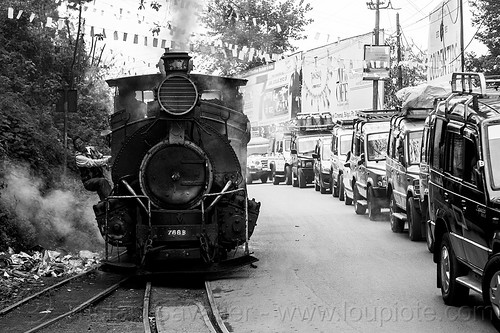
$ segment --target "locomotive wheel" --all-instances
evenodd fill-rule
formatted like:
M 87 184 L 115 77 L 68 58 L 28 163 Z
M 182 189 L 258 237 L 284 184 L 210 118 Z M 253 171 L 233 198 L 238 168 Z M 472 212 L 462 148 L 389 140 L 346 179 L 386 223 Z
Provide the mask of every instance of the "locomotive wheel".
M 421 217 L 420 212 L 416 209 L 414 200 L 410 196 L 407 200 L 407 215 L 408 225 L 409 239 L 412 241 L 418 241 L 422 240 L 421 227 Z
M 292 171 L 290 166 L 286 166 L 285 169 L 285 184 L 288 185 L 292 185 L 293 178 L 292 175 Z

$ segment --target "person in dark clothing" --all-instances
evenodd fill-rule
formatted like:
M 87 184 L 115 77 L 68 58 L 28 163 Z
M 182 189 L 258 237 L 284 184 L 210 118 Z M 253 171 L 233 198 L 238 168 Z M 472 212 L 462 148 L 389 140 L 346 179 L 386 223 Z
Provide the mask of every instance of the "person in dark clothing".
M 96 191 L 101 201 L 108 197 L 112 189 L 109 181 L 105 178 L 103 168 L 107 166 L 111 156 L 105 156 L 102 154 L 95 148 L 91 146 L 86 146 L 82 139 L 78 136 L 73 139 L 73 144 L 76 152 L 75 157 L 76 164 L 79 169 L 84 188 L 90 191 Z

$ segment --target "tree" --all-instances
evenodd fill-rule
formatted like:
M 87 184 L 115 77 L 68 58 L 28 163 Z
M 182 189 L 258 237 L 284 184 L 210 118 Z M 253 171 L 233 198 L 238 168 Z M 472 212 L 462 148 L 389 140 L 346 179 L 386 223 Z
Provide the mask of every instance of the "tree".
M 389 79 L 384 82 L 384 88 L 385 92 L 384 99 L 384 103 L 386 107 L 391 108 L 395 107 L 399 103 L 394 94 L 399 90 L 398 83 L 398 66 L 401 66 L 402 78 L 402 87 L 414 86 L 426 82 L 426 54 L 420 50 L 408 45 L 402 48 L 403 57 L 400 63 L 397 62 L 397 46 L 395 37 L 391 37 L 386 40 L 386 44 L 391 45 L 391 60 L 392 66 L 390 70 Z
M 259 50 L 268 54 L 279 54 L 295 50 L 290 41 L 306 38 L 302 35 L 305 26 L 314 20 L 306 18 L 306 14 L 312 9 L 311 5 L 301 0 L 296 4 L 295 0 L 286 0 L 279 2 L 268 0 L 255 1 L 251 0 L 209 0 L 206 11 L 202 15 L 201 19 L 206 27 L 209 38 L 218 39 L 224 43 L 238 47 L 239 52 L 243 47 Z M 252 60 L 242 60 L 232 56 L 232 50 L 226 49 L 210 55 L 206 53 L 201 55 L 204 61 L 195 63 L 211 61 L 210 65 L 205 65 L 204 71 L 224 75 L 230 75 L 262 65 L 266 61 L 261 57 L 256 57 Z

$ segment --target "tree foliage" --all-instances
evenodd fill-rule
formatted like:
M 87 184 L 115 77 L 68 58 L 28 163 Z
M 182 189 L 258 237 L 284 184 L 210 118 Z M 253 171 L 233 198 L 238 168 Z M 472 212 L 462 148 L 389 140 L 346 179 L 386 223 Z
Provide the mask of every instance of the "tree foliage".
M 384 88 L 385 92 L 384 99 L 384 105 L 389 108 L 392 108 L 398 105 L 398 101 L 395 94 L 400 88 L 405 87 L 414 86 L 426 82 L 426 54 L 410 45 L 403 47 L 401 51 L 402 55 L 402 61 L 398 63 L 397 58 L 397 41 L 395 37 L 391 37 L 386 40 L 386 44 L 391 45 L 391 64 L 392 64 L 389 75 L 390 79 L 384 82 Z M 399 68 L 401 68 L 401 87 L 398 82 Z
M 500 32 L 498 28 L 500 25 L 500 3 L 496 0 L 476 0 L 472 1 L 469 1 L 473 14 L 472 19 L 473 25 L 478 26 L 478 32 L 475 37 L 487 46 L 489 54 L 477 57 L 477 55 L 473 53 L 466 54 L 465 65 L 467 70 L 482 72 L 486 74 L 500 74 Z
M 302 0 L 297 4 L 295 0 L 286 0 L 282 1 L 264 0 L 259 1 L 249 0 L 209 0 L 206 12 L 202 15 L 201 19 L 207 29 L 207 34 L 212 38 L 217 38 L 226 43 L 233 45 L 237 45 L 240 49 L 245 46 L 271 54 L 279 54 L 296 49 L 290 43 L 295 40 L 304 39 L 304 27 L 314 20 L 306 18 L 306 14 L 313 8 Z M 213 60 L 204 70 L 224 75 L 231 75 L 264 64 L 264 59 L 258 58 L 249 62 L 242 61 L 229 54 L 220 53 L 210 56 L 205 56 L 205 61 Z

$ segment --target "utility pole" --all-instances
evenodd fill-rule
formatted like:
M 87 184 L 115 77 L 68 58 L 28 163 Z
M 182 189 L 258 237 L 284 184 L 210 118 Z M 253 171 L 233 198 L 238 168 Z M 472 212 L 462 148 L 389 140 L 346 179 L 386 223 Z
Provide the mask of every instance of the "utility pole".
M 402 80 L 402 72 L 401 59 L 402 61 L 401 52 L 401 35 L 399 19 L 399 13 L 396 13 L 397 37 L 397 60 L 398 64 L 397 71 L 397 83 L 398 91 L 400 88 L 401 90 L 403 85 Z
M 463 19 L 463 0 L 459 0 L 459 4 L 460 22 L 460 42 L 461 62 L 461 71 L 464 72 L 465 70 L 465 66 L 464 47 L 464 38 Z
M 380 0 L 375 1 L 371 0 L 366 3 L 370 10 L 375 10 L 375 14 L 376 14 L 375 18 L 374 41 L 374 45 L 379 45 L 380 17 L 380 9 L 396 9 L 392 7 L 391 0 L 388 1 L 387 5 L 385 5 L 385 2 Z M 373 80 L 373 109 L 376 110 L 378 109 L 378 94 L 379 80 Z

